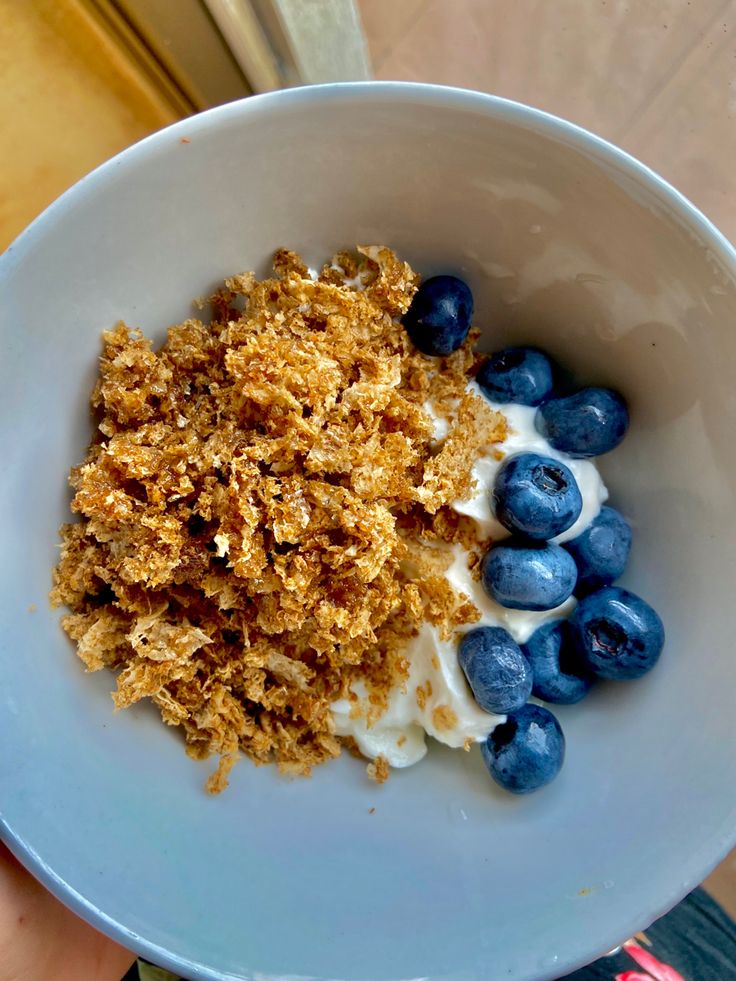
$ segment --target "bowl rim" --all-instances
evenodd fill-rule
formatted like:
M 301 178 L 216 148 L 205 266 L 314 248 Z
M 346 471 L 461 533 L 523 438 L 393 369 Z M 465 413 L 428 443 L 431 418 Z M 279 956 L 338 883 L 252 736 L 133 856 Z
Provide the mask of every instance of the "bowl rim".
M 659 174 L 627 152 L 581 126 L 550 113 L 519 102 L 475 90 L 420 82 L 370 81 L 312 85 L 249 96 L 179 120 L 134 143 L 81 178 L 37 216 L 0 255 L 0 283 L 10 279 L 16 267 L 53 226 L 57 225 L 82 200 L 106 185 L 112 177 L 167 149 L 170 143 L 215 129 L 234 117 L 246 124 L 249 120 L 282 108 L 305 107 L 313 103 L 363 102 L 378 98 L 393 103 L 414 104 L 469 111 L 503 120 L 567 142 L 571 147 L 615 168 L 652 192 L 736 279 L 736 249 L 716 226 L 685 196 Z M 85 920 L 128 949 L 169 970 L 202 981 L 279 981 L 261 973 L 224 973 L 183 957 L 136 933 L 92 903 L 55 872 L 24 839 L 22 830 L 9 826 L 0 809 L 0 838 L 20 862 L 58 899 Z M 719 835 L 702 842 L 673 876 L 669 891 L 655 908 L 643 910 L 634 905 L 626 923 L 614 925 L 608 936 L 594 943 L 583 937 L 556 960 L 554 970 L 535 977 L 535 981 L 553 981 L 562 969 L 569 973 L 591 962 L 603 950 L 610 950 L 665 913 L 702 882 L 736 844 L 736 827 L 726 826 Z

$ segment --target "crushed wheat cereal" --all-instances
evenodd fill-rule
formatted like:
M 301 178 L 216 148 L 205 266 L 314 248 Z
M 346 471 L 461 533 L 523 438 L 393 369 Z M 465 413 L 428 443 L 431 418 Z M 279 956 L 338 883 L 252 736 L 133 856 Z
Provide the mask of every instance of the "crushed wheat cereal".
M 367 765 L 367 772 L 370 779 L 379 784 L 384 784 L 390 775 L 390 766 L 385 757 L 379 755 Z
M 446 705 L 438 705 L 433 709 L 432 716 L 432 721 L 437 731 L 450 731 L 457 725 L 458 719 L 456 714 L 453 709 Z
M 314 281 L 298 255 L 281 249 L 274 256 L 275 277 L 259 282 L 250 272 L 232 276 L 211 300 L 212 320 L 191 319 L 171 328 L 158 351 L 141 332 L 122 323 L 105 333 L 99 376 L 92 397 L 98 432 L 83 462 L 70 472 L 78 523 L 65 525 L 51 600 L 69 609 L 61 622 L 88 671 L 108 668 L 116 673 L 115 708 L 151 698 L 166 724 L 181 727 L 193 758 L 221 757 L 207 789 L 220 792 L 240 750 L 257 763 L 276 762 L 285 773 L 309 774 L 311 767 L 354 747 L 335 736 L 330 706 L 358 681 L 366 687 L 372 718 L 381 717 L 392 689 L 409 677 L 403 648 L 426 618 L 448 638 L 458 624 L 477 621 L 477 609 L 444 578 L 438 542 L 459 542 L 479 553 L 471 524 L 448 506 L 473 491 L 472 465 L 479 449 L 505 439 L 505 418 L 466 390 L 475 334 L 458 352 L 438 362 L 416 352 L 399 322 L 419 282 L 413 271 L 385 247 L 370 247 L 337 255 Z M 431 422 L 423 407 L 428 398 L 440 407 L 460 407 L 440 451 L 433 447 Z M 368 768 L 379 783 L 387 777 L 388 764 L 379 758 Z

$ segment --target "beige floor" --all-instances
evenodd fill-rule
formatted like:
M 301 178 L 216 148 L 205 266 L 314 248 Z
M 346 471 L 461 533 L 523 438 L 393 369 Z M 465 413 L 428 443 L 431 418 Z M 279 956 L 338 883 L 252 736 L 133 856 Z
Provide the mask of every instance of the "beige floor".
M 694 202 L 732 239 L 736 241 L 736 0 L 473 0 L 359 0 L 376 79 L 432 82 L 474 88 L 518 100 L 565 117 L 617 143 L 661 173 Z M 736 918 L 736 851 L 705 883 Z
M 733 240 L 736 233 L 736 0 L 468 0 L 359 0 L 376 78 L 426 81 L 475 88 L 531 104 L 570 119 L 619 144 L 663 174 L 698 205 Z

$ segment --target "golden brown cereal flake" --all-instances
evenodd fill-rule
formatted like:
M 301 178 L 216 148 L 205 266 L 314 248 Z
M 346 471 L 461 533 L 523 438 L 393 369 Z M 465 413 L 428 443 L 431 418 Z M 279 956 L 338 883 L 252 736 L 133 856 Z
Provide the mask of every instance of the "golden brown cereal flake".
M 437 731 L 442 732 L 451 730 L 457 725 L 458 721 L 457 715 L 452 708 L 446 705 L 438 705 L 433 709 L 432 716 L 432 722 Z
M 83 462 L 71 471 L 72 509 L 81 520 L 61 528 L 62 546 L 51 601 L 70 610 L 61 621 L 88 671 L 115 670 L 117 709 L 150 697 L 166 724 L 182 728 L 191 757 L 221 757 L 207 789 L 219 792 L 240 750 L 257 763 L 276 762 L 284 773 L 302 774 L 354 744 L 335 736 L 330 705 L 348 697 L 371 724 L 386 709 L 390 692 L 409 678 L 404 649 L 426 618 L 448 638 L 459 624 L 477 621 L 478 610 L 447 583 L 448 544 L 461 544 L 475 563 L 480 549 L 472 524 L 449 506 L 473 491 L 472 461 L 505 439 L 505 419 L 465 388 L 478 363 L 471 350 L 476 334 L 450 358 L 428 359 L 414 348 L 400 322 L 418 285 L 418 276 L 388 248 L 369 246 L 335 256 L 315 281 L 298 255 L 282 248 L 274 255 L 274 278 L 259 281 L 249 272 L 230 277 L 211 300 L 212 320 L 190 319 L 172 328 L 158 351 L 140 331 L 121 324 L 104 333 L 100 375 L 91 397 L 99 428 Z M 451 420 L 449 435 L 438 448 L 426 402 Z M 388 764 L 380 757 L 368 769 L 379 783 L 388 776 Z M 350 687 L 360 680 L 368 697 L 357 701 Z M 437 728 L 451 723 L 440 705 Z
M 475 489 L 472 473 L 473 462 L 485 448 L 506 438 L 506 420 L 502 414 L 492 409 L 483 398 L 471 392 L 466 392 L 462 397 L 457 409 L 456 419 L 439 453 L 428 461 L 425 467 L 422 484 L 417 493 L 417 498 L 430 514 L 434 514 L 444 505 L 469 497 Z
M 367 765 L 367 771 L 369 778 L 379 784 L 383 784 L 389 778 L 390 772 L 390 767 L 388 762 L 385 757 L 380 755 Z

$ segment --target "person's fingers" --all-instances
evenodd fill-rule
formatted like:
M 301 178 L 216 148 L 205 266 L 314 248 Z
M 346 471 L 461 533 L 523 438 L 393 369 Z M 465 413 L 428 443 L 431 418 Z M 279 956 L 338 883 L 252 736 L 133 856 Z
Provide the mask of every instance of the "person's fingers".
M 119 981 L 133 962 L 134 956 L 80 919 L 50 894 L 21 865 L 0 841 L 0 981 L 92 981 Z

